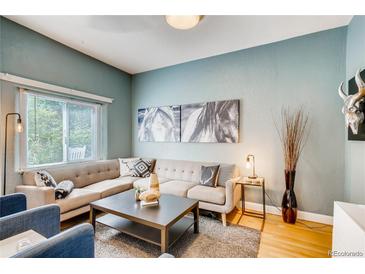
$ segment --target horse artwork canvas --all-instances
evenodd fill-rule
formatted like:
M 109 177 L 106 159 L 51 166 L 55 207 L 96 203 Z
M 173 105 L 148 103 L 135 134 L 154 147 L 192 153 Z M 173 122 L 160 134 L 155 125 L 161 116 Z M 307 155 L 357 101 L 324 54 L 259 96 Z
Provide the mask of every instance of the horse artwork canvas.
M 180 142 L 180 106 L 165 106 L 161 107 L 153 107 L 138 109 L 138 137 L 139 141 L 144 142 Z
M 220 101 L 181 105 L 181 142 L 187 142 L 224 143 L 238 143 L 239 139 L 239 100 L 229 100 L 225 101 Z

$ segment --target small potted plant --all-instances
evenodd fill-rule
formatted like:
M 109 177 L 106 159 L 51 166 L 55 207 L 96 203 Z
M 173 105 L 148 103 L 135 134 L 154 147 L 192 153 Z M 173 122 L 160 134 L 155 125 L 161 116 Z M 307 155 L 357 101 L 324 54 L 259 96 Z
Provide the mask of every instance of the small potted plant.
M 142 194 L 145 190 L 144 188 L 140 187 L 136 187 L 134 188 L 135 192 L 135 199 L 136 201 L 140 201 L 140 194 Z

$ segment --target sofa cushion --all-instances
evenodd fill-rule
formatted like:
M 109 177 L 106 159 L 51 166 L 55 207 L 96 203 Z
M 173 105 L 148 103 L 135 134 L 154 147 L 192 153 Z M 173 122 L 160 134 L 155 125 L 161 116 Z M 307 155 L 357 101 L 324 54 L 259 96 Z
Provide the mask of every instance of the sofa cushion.
M 67 212 L 74 209 L 87 205 L 91 202 L 100 199 L 101 197 L 100 193 L 83 188 L 75 188 L 66 198 L 62 199 L 56 200 L 56 205 L 57 203 L 60 207 L 61 213 Z
M 135 177 L 129 176 L 124 176 L 115 179 L 107 180 L 102 181 L 85 187 L 84 189 L 86 189 L 94 191 L 100 193 L 101 197 L 102 198 L 116 194 L 132 188 L 133 186 L 133 182 L 139 178 Z
M 239 176 L 239 171 L 237 167 L 233 164 L 229 164 L 209 162 L 201 162 L 180 160 L 162 159 L 157 159 L 155 166 L 154 171 L 159 177 L 168 178 L 172 180 L 179 180 L 186 181 L 199 182 L 201 177 L 201 167 L 204 166 L 220 165 L 220 168 L 218 176 L 218 180 L 217 185 L 221 186 L 225 186 L 226 181 L 235 177 Z
M 148 178 L 143 178 L 133 177 L 137 179 L 137 180 L 133 182 L 133 187 L 135 188 L 139 188 L 148 189 L 150 180 L 149 176 Z M 170 179 L 158 177 L 159 183 L 162 184 L 168 181 L 170 181 Z
M 183 181 L 175 180 L 171 180 L 169 181 L 164 183 L 160 185 L 160 192 L 164 194 L 170 194 L 183 197 L 186 197 L 189 189 L 197 185 L 197 183 L 193 182 Z
M 157 158 L 154 171 L 159 177 L 168 178 L 172 180 L 190 181 L 198 183 L 200 179 L 201 171 L 201 167 L 204 163 L 198 162 L 178 160 L 174 160 L 158 159 Z
M 217 185 L 220 186 L 225 187 L 225 185 L 226 181 L 239 176 L 239 171 L 235 164 L 220 164 L 220 166 L 218 176 Z
M 188 190 L 187 197 L 192 199 L 196 199 L 202 201 L 221 205 L 225 204 L 225 188 L 223 187 L 215 187 L 217 188 L 208 187 L 200 185 L 198 185 Z
M 64 180 L 71 180 L 74 184 L 76 188 L 81 188 L 88 185 L 99 182 L 103 180 L 118 178 L 120 176 L 119 167 L 119 160 L 102 160 L 100 161 L 93 161 L 80 163 L 76 163 L 59 166 L 56 166 L 47 168 L 47 172 L 49 172 L 55 180 L 56 182 L 60 182 Z M 23 184 L 28 185 L 35 185 L 34 176 L 35 171 L 28 171 L 23 173 Z

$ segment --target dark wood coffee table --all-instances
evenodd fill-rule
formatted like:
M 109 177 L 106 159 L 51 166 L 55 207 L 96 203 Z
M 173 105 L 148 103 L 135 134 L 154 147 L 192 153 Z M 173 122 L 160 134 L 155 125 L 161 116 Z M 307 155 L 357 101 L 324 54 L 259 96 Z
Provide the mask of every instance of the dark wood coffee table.
M 168 252 L 168 249 L 192 226 L 194 226 L 194 233 L 199 233 L 199 204 L 198 200 L 191 199 L 172 195 L 162 194 L 159 201 L 159 205 L 155 207 L 141 207 L 139 202 L 135 202 L 134 190 L 130 190 L 125 192 L 118 194 L 90 203 L 90 222 L 93 226 L 95 232 L 95 223 L 97 222 L 110 227 L 127 234 L 143 240 L 161 247 L 161 253 Z M 96 209 L 109 214 L 105 215 L 96 219 Z M 185 215 L 191 212 L 193 213 L 194 218 Z

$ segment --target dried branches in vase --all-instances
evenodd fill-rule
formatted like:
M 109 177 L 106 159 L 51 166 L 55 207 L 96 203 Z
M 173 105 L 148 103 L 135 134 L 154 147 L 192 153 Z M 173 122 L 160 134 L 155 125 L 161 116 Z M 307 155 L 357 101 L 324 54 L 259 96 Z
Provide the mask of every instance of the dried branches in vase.
M 281 112 L 281 126 L 275 123 L 276 128 L 282 144 L 285 166 L 285 175 L 286 189 L 283 196 L 282 205 L 282 216 L 284 221 L 288 223 L 295 223 L 297 215 L 297 203 L 294 188 L 295 175 L 298 161 L 309 135 L 308 122 L 308 114 L 304 112 L 303 108 L 292 111 L 288 108 L 283 108 Z

